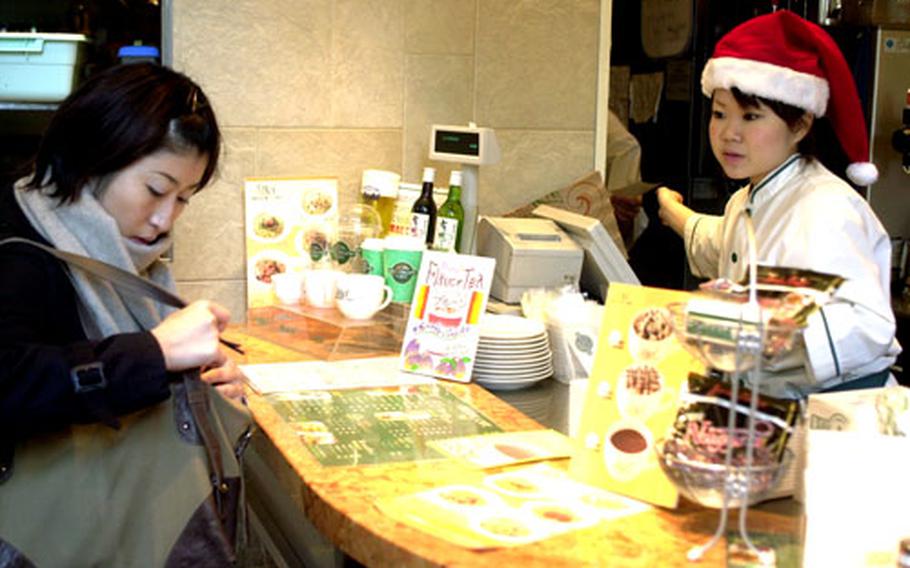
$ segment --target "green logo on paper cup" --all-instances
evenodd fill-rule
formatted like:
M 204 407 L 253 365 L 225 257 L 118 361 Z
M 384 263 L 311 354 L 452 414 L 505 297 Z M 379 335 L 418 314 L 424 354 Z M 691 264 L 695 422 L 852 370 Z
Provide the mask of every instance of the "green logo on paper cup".
M 332 245 L 330 254 L 333 260 L 334 260 L 340 264 L 344 264 L 357 254 L 343 241 L 338 241 Z
M 575 339 L 575 347 L 581 352 L 586 354 L 591 355 L 594 347 L 593 340 L 587 335 L 582 333 L 576 332 Z
M 324 257 L 326 253 L 326 248 L 322 244 L 318 242 L 314 242 L 310 244 L 309 250 L 310 258 L 314 261 L 318 261 Z
M 414 268 L 409 264 L 405 262 L 400 262 L 393 265 L 390 270 L 390 273 L 393 279 L 400 284 L 406 284 L 414 276 L 415 272 Z

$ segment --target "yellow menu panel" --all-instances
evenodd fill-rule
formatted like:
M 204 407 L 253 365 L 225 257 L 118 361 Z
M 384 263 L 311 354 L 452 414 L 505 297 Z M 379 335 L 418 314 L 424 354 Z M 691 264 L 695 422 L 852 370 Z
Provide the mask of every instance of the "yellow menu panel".
M 609 290 L 581 420 L 579 454 L 572 464 L 574 476 L 609 490 L 664 507 L 676 507 L 679 493 L 660 468 L 655 447 L 658 441 L 665 436 L 675 420 L 680 390 L 684 388 L 689 372 L 704 372 L 704 367 L 680 345 L 675 336 L 668 304 L 687 301 L 689 292 L 611 283 Z
M 274 274 L 300 270 L 328 256 L 328 247 L 333 234 L 338 212 L 337 178 L 246 178 L 244 186 L 245 221 L 247 272 L 247 297 L 248 309 L 275 304 L 271 278 Z

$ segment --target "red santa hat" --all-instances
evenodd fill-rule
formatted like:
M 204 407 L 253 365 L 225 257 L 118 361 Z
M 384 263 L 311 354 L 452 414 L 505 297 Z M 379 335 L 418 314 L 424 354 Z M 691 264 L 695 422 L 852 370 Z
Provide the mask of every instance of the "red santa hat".
M 851 163 L 847 170 L 848 179 L 859 185 L 870 185 L 878 179 L 878 170 L 869 160 L 869 144 L 863 112 L 851 71 L 836 43 L 822 28 L 785 9 L 754 18 L 738 26 L 721 38 L 703 72 L 701 80 L 702 92 L 709 98 L 715 89 L 736 87 L 744 93 L 789 104 L 812 113 L 818 117 L 827 115 L 842 147 Z

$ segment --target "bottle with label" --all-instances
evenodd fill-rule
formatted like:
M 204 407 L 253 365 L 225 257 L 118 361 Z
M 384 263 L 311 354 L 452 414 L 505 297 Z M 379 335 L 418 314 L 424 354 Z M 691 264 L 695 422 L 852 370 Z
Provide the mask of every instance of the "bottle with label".
M 372 206 L 379 214 L 382 225 L 382 237 L 390 232 L 395 207 L 399 192 L 400 175 L 396 173 L 382 170 L 369 169 L 363 171 L 361 187 L 361 200 L 363 204 Z M 408 207 L 408 222 L 410 208 Z
M 411 209 L 414 203 L 420 195 L 421 191 L 421 185 L 414 183 L 399 183 L 398 196 L 393 211 L 388 235 L 392 235 L 411 236 Z
M 461 171 L 455 169 L 451 172 L 448 197 L 438 211 L 436 230 L 434 240 L 434 249 L 449 252 L 461 252 L 461 240 L 464 218 L 464 211 L 461 201 Z
M 411 209 L 411 235 L 422 240 L 428 245 L 432 245 L 435 234 L 435 228 L 437 216 L 437 210 L 435 202 L 433 200 L 433 194 L 435 175 L 435 169 L 431 167 L 425 167 L 423 173 L 423 181 L 421 195 L 414 203 Z

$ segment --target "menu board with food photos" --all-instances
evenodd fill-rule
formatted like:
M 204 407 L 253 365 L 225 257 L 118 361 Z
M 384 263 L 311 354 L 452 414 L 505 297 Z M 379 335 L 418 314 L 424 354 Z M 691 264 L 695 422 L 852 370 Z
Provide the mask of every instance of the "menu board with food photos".
M 581 420 L 579 452 L 572 464 L 574 475 L 590 483 L 660 506 L 675 507 L 678 500 L 678 490 L 662 471 L 658 460 L 656 446 L 669 432 L 675 421 L 680 392 L 684 388 L 690 372 L 705 372 L 702 363 L 689 354 L 676 339 L 669 304 L 686 301 L 691 295 L 686 292 L 615 283 L 611 283 L 609 290 Z
M 247 297 L 248 309 L 275 304 L 272 288 L 272 275 L 302 269 L 313 259 L 318 260 L 326 255 L 338 211 L 336 178 L 247 178 L 244 186 L 247 275 Z
M 648 506 L 571 479 L 564 471 L 546 464 L 535 465 L 481 476 L 465 472 L 458 484 L 445 485 L 411 494 L 379 499 L 375 506 L 389 518 L 468 549 L 487 549 L 520 546 L 572 531 L 588 528 L 605 521 L 612 521 L 648 510 Z
M 496 261 L 492 258 L 431 251 L 424 251 L 402 346 L 401 357 L 403 370 L 461 382 L 469 382 L 480 335 L 479 323 L 486 306 Z

